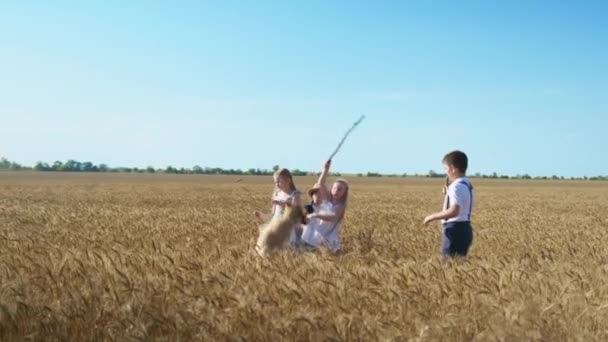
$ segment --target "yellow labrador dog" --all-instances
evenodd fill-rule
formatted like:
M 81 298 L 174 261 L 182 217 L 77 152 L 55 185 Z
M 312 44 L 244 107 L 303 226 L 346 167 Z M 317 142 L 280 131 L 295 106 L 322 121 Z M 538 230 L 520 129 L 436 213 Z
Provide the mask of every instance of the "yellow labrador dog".
M 256 250 L 260 256 L 266 256 L 273 251 L 274 251 L 288 247 L 290 241 L 295 233 L 295 227 L 303 222 L 306 216 L 306 211 L 300 206 L 287 206 L 283 214 L 279 217 L 273 219 L 267 224 L 260 226 L 260 231 L 256 246 Z

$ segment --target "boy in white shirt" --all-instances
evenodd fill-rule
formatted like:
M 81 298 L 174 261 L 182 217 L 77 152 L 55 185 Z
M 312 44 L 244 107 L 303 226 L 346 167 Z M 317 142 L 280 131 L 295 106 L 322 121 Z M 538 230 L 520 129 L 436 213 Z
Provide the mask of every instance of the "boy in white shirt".
M 466 256 L 473 240 L 473 232 L 471 224 L 471 215 L 473 203 L 473 187 L 466 176 L 466 172 L 468 165 L 468 159 L 465 153 L 458 151 L 454 151 L 445 155 L 443 159 L 443 164 L 450 183 L 447 189 L 442 211 L 427 216 L 424 221 L 425 225 L 437 220 L 442 220 L 443 225 L 442 238 L 442 245 L 441 252 L 444 257 L 462 256 Z

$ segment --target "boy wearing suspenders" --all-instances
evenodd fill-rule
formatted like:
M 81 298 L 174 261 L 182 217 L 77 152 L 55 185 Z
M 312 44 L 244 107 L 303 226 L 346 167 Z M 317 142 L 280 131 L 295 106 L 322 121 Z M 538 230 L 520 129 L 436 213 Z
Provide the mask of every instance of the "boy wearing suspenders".
M 424 223 L 426 225 L 436 220 L 442 220 L 443 225 L 442 236 L 442 245 L 441 252 L 444 257 L 462 256 L 466 256 L 473 239 L 473 233 L 471 223 L 471 215 L 473 203 L 473 188 L 469 180 L 466 176 L 466 172 L 468 165 L 468 159 L 465 153 L 458 151 L 454 151 L 447 154 L 443 159 L 443 164 L 450 182 L 450 184 L 447 189 L 442 211 L 430 215 L 425 218 Z

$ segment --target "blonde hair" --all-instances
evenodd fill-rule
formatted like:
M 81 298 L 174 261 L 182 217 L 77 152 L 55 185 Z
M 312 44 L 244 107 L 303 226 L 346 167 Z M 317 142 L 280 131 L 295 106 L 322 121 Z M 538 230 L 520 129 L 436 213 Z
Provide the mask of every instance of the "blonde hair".
M 288 169 L 284 168 L 278 170 L 273 174 L 273 178 L 275 182 L 274 187 L 274 195 L 276 195 L 280 189 L 278 188 L 277 183 L 279 177 L 284 177 L 288 179 L 290 183 L 290 191 L 295 191 L 296 187 L 291 173 Z
M 278 189 L 277 185 L 279 174 L 279 170 L 278 170 L 274 172 L 273 177 L 273 189 L 272 196 L 273 200 L 274 198 L 277 194 L 278 193 Z
M 344 219 L 345 212 L 348 202 L 349 188 L 349 184 L 347 180 L 343 178 L 339 178 L 335 180 L 334 184 L 337 183 L 342 183 L 345 187 L 345 191 L 341 199 L 339 199 L 339 203 L 335 203 L 334 200 L 333 196 L 331 196 L 332 198 L 332 202 L 334 202 L 334 204 L 338 204 L 343 206 L 344 207 L 344 211 L 342 215 L 339 219 L 340 220 Z

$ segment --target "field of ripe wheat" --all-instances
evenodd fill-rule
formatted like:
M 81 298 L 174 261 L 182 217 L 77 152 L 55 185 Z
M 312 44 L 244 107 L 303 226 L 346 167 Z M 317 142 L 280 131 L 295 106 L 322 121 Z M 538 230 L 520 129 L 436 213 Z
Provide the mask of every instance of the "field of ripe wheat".
M 476 181 L 475 239 L 468 259 L 442 264 L 439 258 L 439 226 L 423 227 L 423 217 L 442 206 L 441 179 L 387 178 L 351 178 L 351 198 L 341 238 L 342 254 L 337 257 L 324 252 L 303 254 L 281 253 L 263 261 L 254 254 L 257 231 L 252 219 L 252 210 L 270 207 L 271 177 L 248 177 L 165 175 L 14 173 L 0 172 L 0 340 L 91 341 L 114 340 L 204 341 L 223 340 L 272 341 L 292 340 L 499 341 L 608 340 L 608 182 Z M 314 183 L 314 178 L 296 178 L 296 186 L 304 190 Z

